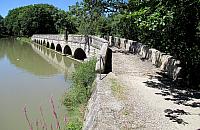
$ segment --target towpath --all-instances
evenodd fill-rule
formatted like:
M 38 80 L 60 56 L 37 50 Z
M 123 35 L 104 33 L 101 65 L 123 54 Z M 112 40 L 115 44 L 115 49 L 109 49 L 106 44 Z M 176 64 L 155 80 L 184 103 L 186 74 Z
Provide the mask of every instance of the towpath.
M 159 69 L 152 65 L 152 63 L 148 61 L 143 61 L 136 55 L 130 54 L 126 54 L 118 52 L 116 48 L 112 48 L 113 52 L 113 60 L 112 66 L 113 72 L 103 76 L 101 80 L 97 80 L 98 84 L 96 92 L 97 97 L 95 97 L 96 102 L 98 106 L 97 110 L 97 115 L 94 115 L 94 121 L 92 129 L 107 130 L 129 130 L 133 129 L 150 130 L 200 130 L 200 92 L 196 91 L 180 89 L 175 88 L 170 80 L 160 75 Z

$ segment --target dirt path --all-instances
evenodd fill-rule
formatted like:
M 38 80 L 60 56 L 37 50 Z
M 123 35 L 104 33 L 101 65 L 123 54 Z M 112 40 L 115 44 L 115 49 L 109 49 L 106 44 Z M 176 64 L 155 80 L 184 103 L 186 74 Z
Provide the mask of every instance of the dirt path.
M 171 81 L 159 75 L 159 69 L 154 67 L 149 61 L 142 61 L 138 56 L 131 54 L 127 55 L 122 53 L 113 53 L 112 62 L 112 66 L 113 72 L 102 76 L 101 80 L 97 77 L 96 85 L 96 89 L 91 98 L 89 102 L 87 118 L 85 125 L 84 130 L 130 130 L 134 129 L 143 130 L 200 130 L 200 92 L 194 91 L 182 90 L 174 88 Z
M 159 70 L 152 65 L 150 61 L 143 61 L 137 56 L 131 54 L 127 55 L 122 53 L 113 53 L 113 72 L 110 77 L 111 80 L 115 79 L 118 85 L 123 88 L 118 91 L 118 95 L 113 92 L 116 97 L 124 97 L 118 99 L 123 105 L 123 110 L 118 113 L 116 117 L 120 119 L 118 122 L 120 129 L 144 129 L 151 130 L 149 129 L 170 130 L 180 129 L 191 130 L 195 130 L 200 129 L 200 92 L 184 90 L 174 88 L 170 81 L 169 81 L 158 74 Z

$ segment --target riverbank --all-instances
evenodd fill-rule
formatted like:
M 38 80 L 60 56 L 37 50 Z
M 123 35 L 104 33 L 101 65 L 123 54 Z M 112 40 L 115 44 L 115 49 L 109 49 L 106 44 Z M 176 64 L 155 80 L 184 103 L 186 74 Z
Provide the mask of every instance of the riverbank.
M 107 129 L 112 130 L 143 129 L 147 130 L 151 129 L 168 130 L 177 130 L 181 129 L 186 130 L 196 130 L 200 128 L 199 122 L 200 122 L 199 114 L 200 114 L 199 104 L 200 100 L 200 93 L 199 91 L 176 88 L 171 81 L 167 78 L 160 75 L 160 70 L 154 66 L 148 61 L 142 61 L 137 55 L 120 53 L 116 51 L 116 53 L 113 53 L 113 62 L 112 64 L 113 72 L 103 76 L 101 81 L 97 76 L 96 88 L 89 101 L 86 111 L 84 126 L 83 130 Z
M 18 37 L 15 39 L 22 41 L 22 42 L 31 43 L 31 38 L 27 37 Z
M 82 129 L 83 126 L 85 109 L 87 105 L 87 103 L 91 96 L 93 87 L 94 86 L 93 83 L 96 76 L 95 68 L 96 64 L 96 60 L 94 59 L 90 59 L 92 60 L 83 63 L 79 66 L 73 74 L 72 78 L 72 82 L 73 82 L 71 87 L 65 94 L 62 101 L 65 106 L 67 110 L 67 113 L 68 121 L 65 128 L 71 130 L 78 130 Z

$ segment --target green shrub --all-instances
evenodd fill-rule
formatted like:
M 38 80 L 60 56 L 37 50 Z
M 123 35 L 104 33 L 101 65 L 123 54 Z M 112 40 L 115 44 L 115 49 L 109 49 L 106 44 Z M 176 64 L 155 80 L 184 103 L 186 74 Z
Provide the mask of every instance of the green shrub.
M 82 125 L 81 122 L 77 121 L 78 122 L 69 122 L 66 128 L 64 129 L 67 130 L 81 130 L 82 129 Z
M 76 70 L 73 74 L 72 80 L 73 82 L 72 86 L 69 91 L 65 93 L 63 101 L 63 103 L 66 107 L 68 111 L 68 115 L 69 121 L 66 126 L 65 129 L 68 130 L 78 130 L 82 128 L 82 124 L 83 120 L 85 107 L 90 97 L 92 88 L 92 83 L 93 83 L 96 76 L 95 70 L 96 60 L 92 59 L 94 60 L 91 60 L 81 64 Z

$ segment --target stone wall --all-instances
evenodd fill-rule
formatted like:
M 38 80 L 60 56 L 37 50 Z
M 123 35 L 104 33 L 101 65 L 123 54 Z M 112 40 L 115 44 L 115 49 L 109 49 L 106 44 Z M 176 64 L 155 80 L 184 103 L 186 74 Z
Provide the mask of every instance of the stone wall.
M 181 69 L 180 65 L 180 61 L 175 59 L 171 56 L 168 54 L 160 52 L 160 51 L 153 48 L 149 48 L 147 45 L 143 45 L 143 44 L 136 41 L 126 39 L 117 37 L 112 38 L 111 36 L 107 37 L 103 37 L 106 39 L 110 42 L 109 45 L 111 46 L 115 46 L 119 48 L 123 51 L 128 52 L 139 55 L 143 60 L 148 60 L 152 62 L 152 64 L 159 68 L 171 78 L 172 78 L 175 80 L 177 79 L 180 74 Z

